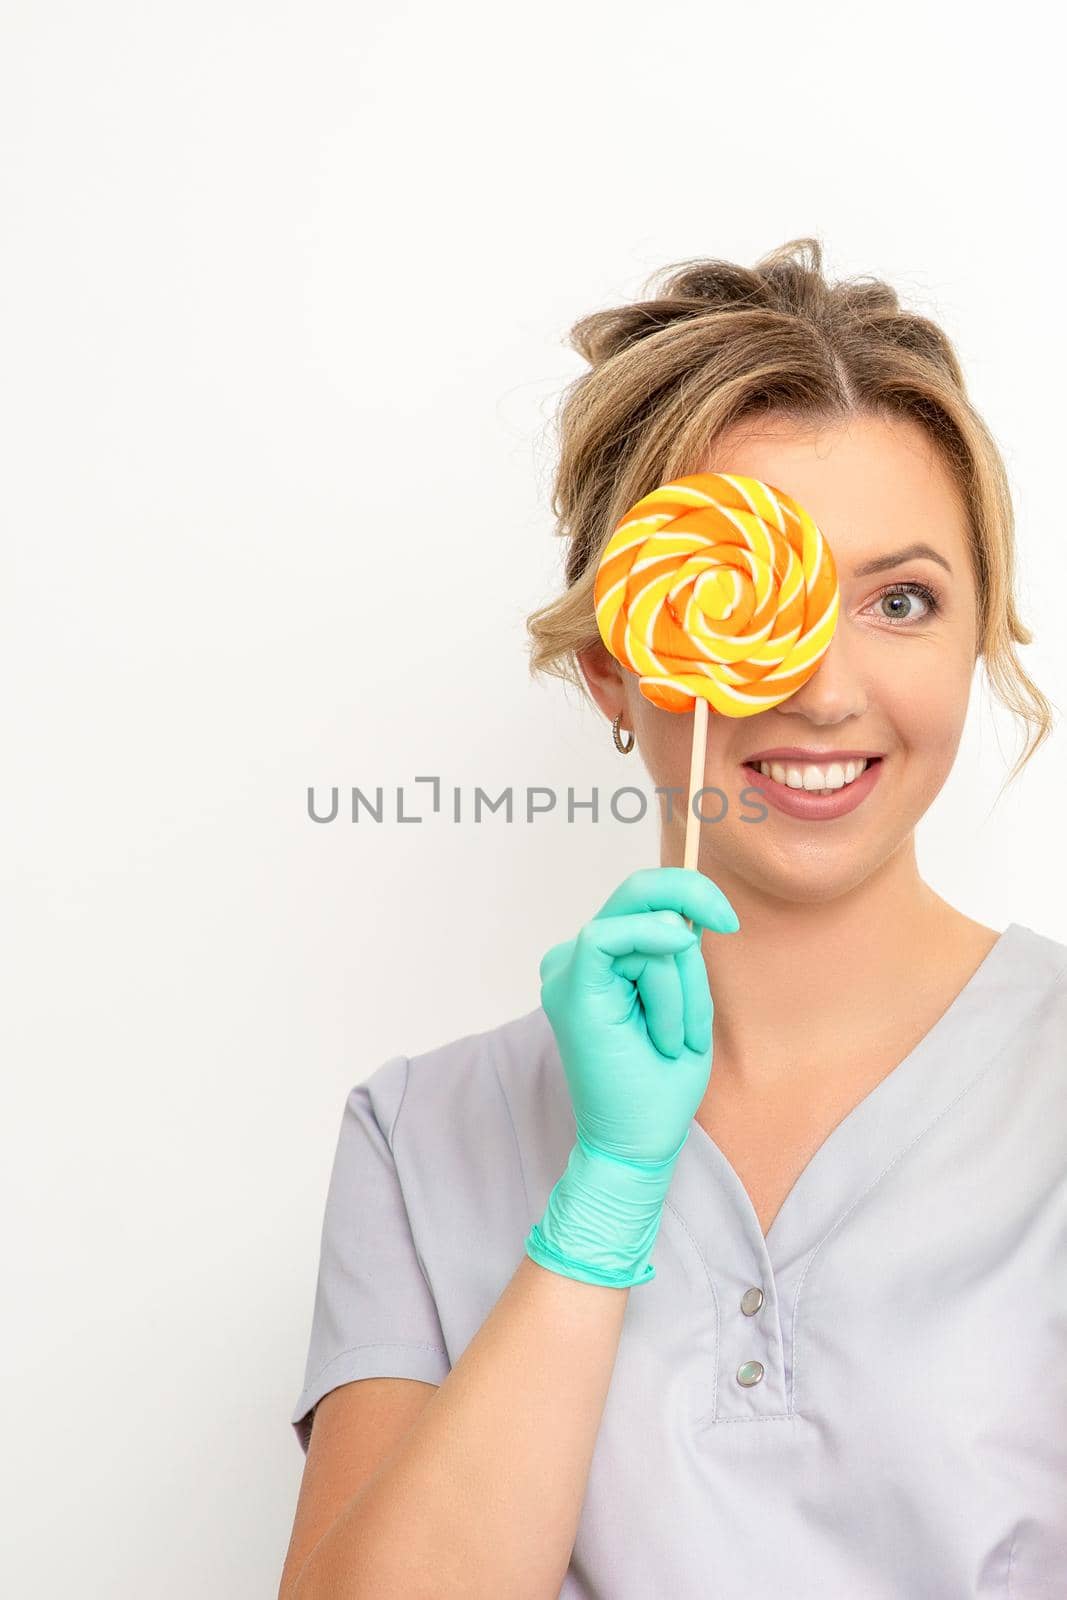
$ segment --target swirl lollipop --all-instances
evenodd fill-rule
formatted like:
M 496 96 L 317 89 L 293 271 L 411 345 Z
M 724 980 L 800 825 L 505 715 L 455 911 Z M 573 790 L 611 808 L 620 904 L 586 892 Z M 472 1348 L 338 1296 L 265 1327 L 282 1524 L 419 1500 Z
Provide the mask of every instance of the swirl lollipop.
M 780 703 L 810 679 L 830 644 L 839 614 L 839 587 L 832 552 L 811 516 L 787 493 L 754 477 L 700 472 L 675 479 L 644 495 L 617 524 L 601 557 L 594 587 L 596 618 L 602 641 L 614 657 L 638 676 L 641 695 L 663 709 L 679 713 L 695 710 L 689 797 L 702 781 L 709 707 L 732 718 L 751 715 Z M 698 835 L 688 803 L 684 866 L 695 867 Z

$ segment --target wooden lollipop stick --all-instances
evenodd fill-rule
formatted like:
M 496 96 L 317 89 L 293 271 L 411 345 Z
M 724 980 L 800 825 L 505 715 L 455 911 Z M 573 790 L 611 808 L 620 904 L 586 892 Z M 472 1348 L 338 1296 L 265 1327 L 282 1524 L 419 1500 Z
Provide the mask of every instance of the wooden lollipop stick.
M 686 828 L 683 867 L 696 870 L 700 835 L 700 821 L 693 808 L 692 799 L 697 790 L 703 786 L 709 713 L 709 702 L 702 696 L 698 696 L 695 702 L 691 762 L 687 799 Z M 693 919 L 686 919 L 692 929 Z

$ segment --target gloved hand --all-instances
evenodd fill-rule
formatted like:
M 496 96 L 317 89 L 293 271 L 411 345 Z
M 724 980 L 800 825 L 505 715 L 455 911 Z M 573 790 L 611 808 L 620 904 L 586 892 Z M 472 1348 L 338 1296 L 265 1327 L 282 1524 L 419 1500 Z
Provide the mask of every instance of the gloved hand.
M 582 1281 L 626 1288 L 652 1279 L 656 1270 L 649 1260 L 673 1170 L 707 1088 L 711 1071 L 713 1005 L 700 944 L 701 929 L 736 933 L 740 923 L 725 896 L 709 878 L 690 869 L 662 867 L 637 871 L 626 878 L 576 938 L 549 949 L 540 965 L 542 1003 L 556 1037 L 575 1115 L 577 1137 L 565 1171 L 551 1193 L 544 1216 L 525 1239 L 526 1253 L 543 1267 Z

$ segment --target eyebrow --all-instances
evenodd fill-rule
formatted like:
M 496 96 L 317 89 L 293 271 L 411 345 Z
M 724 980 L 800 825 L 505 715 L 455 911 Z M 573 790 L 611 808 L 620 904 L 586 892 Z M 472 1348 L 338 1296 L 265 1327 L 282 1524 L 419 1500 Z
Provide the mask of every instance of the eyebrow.
M 915 558 L 925 558 L 938 563 L 952 576 L 952 569 L 946 558 L 928 544 L 916 542 L 898 550 L 873 559 L 854 568 L 856 576 L 865 576 L 891 568 Z

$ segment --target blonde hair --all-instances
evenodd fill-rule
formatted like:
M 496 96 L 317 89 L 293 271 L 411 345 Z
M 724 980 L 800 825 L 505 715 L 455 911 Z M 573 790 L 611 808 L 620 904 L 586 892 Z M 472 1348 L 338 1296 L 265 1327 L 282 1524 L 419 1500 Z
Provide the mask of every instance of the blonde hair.
M 566 389 L 556 417 L 560 446 L 551 499 L 557 535 L 568 539 L 565 593 L 528 617 L 531 674 L 553 674 L 589 694 L 577 662 L 578 653 L 598 640 L 592 588 L 601 552 L 619 519 L 647 491 L 699 467 L 716 439 L 743 418 L 776 416 L 814 425 L 864 415 L 910 418 L 930 435 L 955 480 L 967 513 L 978 604 L 978 653 L 999 700 L 1030 727 L 1029 744 L 1008 778 L 1011 782 L 1052 730 L 1052 704 L 1026 673 L 1014 646 L 1033 642 L 1016 607 L 1014 514 L 1004 461 L 987 427 L 968 399 L 960 363 L 947 336 L 934 321 L 902 309 L 894 287 L 871 276 L 830 283 L 823 274 L 821 243 L 811 236 L 784 243 L 750 269 L 724 260 L 696 259 L 661 268 L 646 286 L 664 280 L 653 297 L 586 315 L 571 328 L 569 341 L 591 367 Z

